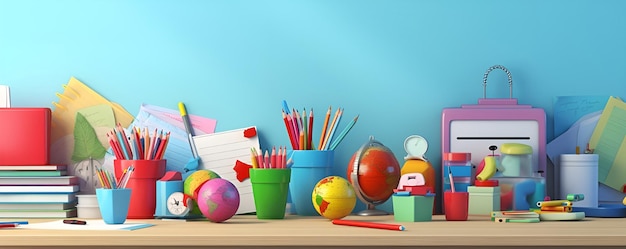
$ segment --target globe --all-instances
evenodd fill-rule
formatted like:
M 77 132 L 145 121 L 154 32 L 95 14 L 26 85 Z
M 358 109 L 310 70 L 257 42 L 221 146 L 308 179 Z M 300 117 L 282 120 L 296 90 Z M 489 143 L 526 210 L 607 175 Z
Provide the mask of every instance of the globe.
M 352 185 L 349 181 L 344 178 L 337 176 L 329 176 L 320 180 L 315 186 L 312 193 L 312 200 L 315 210 L 322 216 L 329 219 L 340 219 L 350 214 L 353 210 L 356 204 L 356 195 Z
M 357 213 L 359 215 L 384 215 L 389 213 L 384 211 L 375 209 L 375 206 L 384 203 L 393 193 L 393 189 L 397 187 L 401 176 L 399 164 L 394 154 L 386 146 L 371 137 L 369 141 L 361 146 L 353 155 L 349 162 L 347 169 L 347 177 L 349 181 L 353 185 L 357 195 L 367 206 L 367 209 Z
M 199 209 L 204 216 L 209 220 L 213 222 L 220 223 L 229 219 L 235 215 L 240 205 L 240 196 L 238 190 L 230 181 L 220 178 L 216 178 L 205 182 L 200 188 L 198 192 L 197 203 Z
M 218 174 L 210 170 L 202 169 L 203 170 L 198 170 L 189 175 L 185 180 L 183 184 L 183 191 L 185 195 L 191 196 L 193 200 L 191 203 L 191 209 L 189 213 L 190 216 L 198 216 L 202 215 L 196 203 L 197 201 L 197 190 L 206 182 L 212 179 L 221 178 Z

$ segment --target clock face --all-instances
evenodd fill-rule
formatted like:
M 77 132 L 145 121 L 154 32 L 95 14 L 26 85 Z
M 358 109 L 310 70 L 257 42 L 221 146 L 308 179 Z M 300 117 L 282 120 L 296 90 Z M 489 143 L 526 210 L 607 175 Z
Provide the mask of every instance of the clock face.
M 406 159 L 420 159 L 426 161 L 426 159 L 424 155 L 427 150 L 428 146 L 427 140 L 422 137 L 418 135 L 411 135 L 405 139 L 404 145 L 405 151 L 406 151 L 408 155 L 407 155 Z
M 191 199 L 186 196 L 181 192 L 174 192 L 168 197 L 167 202 L 167 208 L 170 213 L 174 215 L 180 216 L 184 216 L 190 211 L 190 207 L 189 202 Z

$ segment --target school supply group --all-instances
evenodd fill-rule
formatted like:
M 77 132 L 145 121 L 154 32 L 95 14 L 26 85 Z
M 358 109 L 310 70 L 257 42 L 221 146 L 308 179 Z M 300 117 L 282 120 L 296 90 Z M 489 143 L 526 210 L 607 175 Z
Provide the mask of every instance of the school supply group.
M 343 115 L 343 109 L 338 107 L 332 119 L 332 122 L 330 118 L 332 107 L 329 106 L 324 119 L 318 145 L 316 147 L 313 141 L 313 133 L 314 113 L 311 107 L 307 118 L 307 112 L 305 107 L 301 114 L 296 109 L 290 110 L 286 102 L 283 99 L 283 104 L 282 117 L 291 145 L 294 150 L 334 150 L 358 121 L 358 115 L 350 121 L 340 133 L 338 133 L 337 137 L 334 136 Z
M 162 159 L 170 138 L 170 132 L 165 132 L 162 130 L 155 129 L 151 135 L 147 128 L 142 129 L 135 127 L 130 128 L 130 132 L 129 136 L 119 123 L 115 129 L 110 131 L 107 135 L 110 146 L 114 153 L 115 157 L 119 160 L 158 160 Z

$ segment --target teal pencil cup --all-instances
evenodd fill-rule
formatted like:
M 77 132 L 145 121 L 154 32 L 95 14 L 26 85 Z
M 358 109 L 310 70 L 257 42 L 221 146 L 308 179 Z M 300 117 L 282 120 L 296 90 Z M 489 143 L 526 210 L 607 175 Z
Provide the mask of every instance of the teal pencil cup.
M 131 195 L 131 189 L 127 188 L 117 189 L 111 189 L 99 188 L 95 190 L 102 218 L 106 224 L 123 224 L 126 220 L 129 208 L 130 201 Z
M 291 200 L 291 204 L 295 210 L 295 214 L 303 216 L 315 216 L 319 214 L 313 205 L 311 197 L 314 188 L 318 181 L 330 175 L 334 158 L 334 150 L 294 150 L 287 153 L 287 158 L 291 158 L 293 162 L 291 169 L 291 180 L 289 184 L 289 192 Z

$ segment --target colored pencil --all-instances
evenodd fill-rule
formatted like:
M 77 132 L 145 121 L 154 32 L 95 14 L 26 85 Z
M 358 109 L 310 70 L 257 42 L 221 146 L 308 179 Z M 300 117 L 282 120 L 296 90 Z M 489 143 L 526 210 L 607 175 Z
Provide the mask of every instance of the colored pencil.
M 320 138 L 318 146 L 318 150 L 322 150 L 322 147 L 325 139 L 325 135 L 327 128 L 331 112 L 331 107 L 330 105 L 326 113 L 324 122 L 322 128 L 321 135 L 320 133 Z
M 270 167 L 268 168 L 277 168 L 277 160 L 276 149 L 277 148 L 273 147 L 271 152 Z
M 377 223 L 375 222 L 358 221 L 354 220 L 344 220 L 334 219 L 336 220 L 332 220 L 332 224 L 338 225 L 353 226 L 369 228 L 383 229 L 390 230 L 403 231 L 405 230 L 404 226 L 396 224 Z
M 357 115 L 344 129 L 338 136 L 336 140 L 334 140 L 330 146 L 330 150 L 334 150 L 344 138 L 347 134 L 350 131 L 357 121 L 359 117 L 359 115 Z
M 258 162 L 257 160 L 256 151 L 254 147 L 253 147 L 249 150 L 251 150 L 251 161 L 252 167 L 256 169 L 257 168 L 259 168 Z
M 302 141 L 302 148 L 299 149 L 303 150 L 307 150 L 308 148 L 306 147 L 309 142 L 307 142 L 307 138 L 309 138 L 308 132 L 309 134 L 309 128 L 308 121 L 306 117 L 306 109 L 305 107 L 303 112 L 302 110 L 302 130 L 304 134 L 304 141 Z
M 343 109 L 339 107 L 338 111 L 337 116 L 338 114 L 336 121 L 333 125 L 329 131 L 330 134 L 329 135 L 326 142 L 325 143 L 324 150 L 328 150 L 330 145 L 333 141 L 333 137 L 336 130 L 341 119 L 343 113 Z
M 331 123 L 327 130 L 325 135 L 323 144 L 321 145 L 321 149 L 319 150 L 326 150 L 326 145 L 329 143 L 331 131 L 337 120 L 341 108 L 339 108 L 336 110 Z
M 283 119 L 291 146 L 293 147 L 291 148 L 295 148 L 295 141 L 293 135 L 293 130 L 291 125 L 290 116 L 286 114 L 284 110 L 282 110 L 282 115 Z
M 310 110 L 308 126 L 307 131 L 308 129 L 307 136 L 307 143 L 306 147 L 311 150 L 314 149 L 313 146 L 312 140 L 313 134 L 313 125 L 314 119 L 313 112 L 313 108 L 310 109 Z

